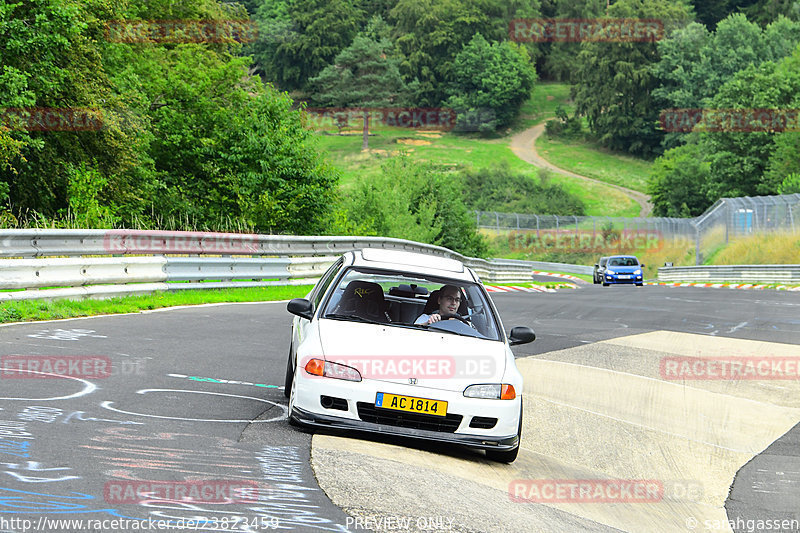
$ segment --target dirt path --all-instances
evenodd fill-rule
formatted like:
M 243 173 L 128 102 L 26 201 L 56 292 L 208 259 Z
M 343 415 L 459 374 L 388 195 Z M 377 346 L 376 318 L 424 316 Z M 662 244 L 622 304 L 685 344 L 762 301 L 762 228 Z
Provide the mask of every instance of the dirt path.
M 544 132 L 545 124 L 542 123 L 512 136 L 510 147 L 519 158 L 540 168 L 546 168 L 555 172 L 572 177 L 612 187 L 622 192 L 640 205 L 640 217 L 650 216 L 653 207 L 649 196 L 640 192 L 577 174 L 557 167 L 539 155 L 535 146 L 536 139 Z

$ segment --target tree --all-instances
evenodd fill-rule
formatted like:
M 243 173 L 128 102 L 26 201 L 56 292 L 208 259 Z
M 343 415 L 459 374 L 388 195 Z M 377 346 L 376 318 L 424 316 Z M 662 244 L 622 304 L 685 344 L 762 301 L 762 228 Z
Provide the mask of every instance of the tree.
M 388 40 L 375 41 L 364 35 L 358 35 L 350 46 L 338 54 L 331 65 L 327 67 L 316 77 L 308 81 L 314 92 L 314 100 L 321 105 L 337 107 L 360 107 L 364 108 L 404 104 L 407 99 L 407 88 L 400 75 L 397 60 L 389 56 L 391 44 Z M 369 118 L 369 109 L 363 109 L 363 138 L 362 149 L 368 149 Z
M 417 106 L 439 106 L 446 98 L 446 83 L 451 79 L 453 59 L 477 32 L 497 38 L 498 26 L 489 17 L 485 8 L 487 3 L 492 4 L 491 0 L 399 0 L 389 15 L 394 27 L 395 42 L 403 57 L 400 67 L 405 80 L 419 80 L 414 100 Z
M 338 173 L 319 156 L 300 111 L 292 110 L 292 99 L 249 75 L 250 58 L 238 56 L 242 46 L 233 40 L 194 42 L 164 42 L 143 38 L 126 41 L 108 37 L 107 26 L 111 21 L 148 20 L 218 21 L 247 18 L 243 8 L 222 5 L 215 0 L 134 2 L 103 0 L 28 0 L 0 6 L 0 107 L 23 108 L 88 109 L 97 115 L 99 129 L 88 131 L 27 131 L 25 111 L 0 127 L 0 201 L 19 211 L 31 210 L 60 224 L 68 214 L 83 224 L 99 226 L 122 225 L 217 228 L 234 218 L 239 226 L 265 231 L 320 232 L 337 183 Z
M 710 174 L 710 165 L 705 159 L 704 149 L 700 143 L 693 142 L 668 150 L 654 161 L 649 180 L 648 189 L 654 208 L 654 215 L 672 217 L 691 217 L 701 215 L 711 203 L 706 197 L 705 190 Z
M 691 0 L 698 22 L 704 25 L 710 30 L 714 30 L 719 22 L 732 14 L 742 12 L 742 8 L 754 4 L 754 0 Z
M 759 128 L 752 132 L 749 127 L 744 129 L 733 123 L 722 123 L 723 131 L 702 133 L 702 137 L 707 149 L 707 158 L 711 166 L 711 173 L 707 195 L 711 202 L 721 197 L 750 196 L 760 194 L 774 194 L 778 183 L 777 179 L 765 181 L 765 172 L 776 148 L 776 139 L 786 135 L 794 136 L 795 132 L 775 132 L 771 126 L 763 130 Z M 757 109 L 788 110 L 798 108 L 800 88 L 800 47 L 795 53 L 777 64 L 768 61 L 757 68 L 752 66 L 736 73 L 733 78 L 722 86 L 718 94 L 710 100 L 709 106 L 713 109 L 739 109 L 747 117 L 746 110 Z M 781 168 L 776 159 L 775 168 Z
M 774 148 L 770 156 L 759 190 L 766 194 L 770 194 L 776 192 L 780 194 L 789 194 L 780 191 L 781 186 L 785 183 L 787 176 L 800 174 L 800 132 L 794 131 L 781 133 L 774 138 Z
M 293 63 L 288 62 L 285 53 L 279 54 L 278 49 L 285 43 L 300 38 L 297 28 L 292 18 L 288 0 L 262 0 L 254 9 L 252 13 L 252 19 L 258 30 L 255 40 L 246 46 L 246 52 L 253 55 L 255 72 L 259 73 L 265 81 L 283 86 L 289 85 L 287 80 L 292 74 Z
M 469 169 L 462 171 L 459 180 L 462 184 L 464 202 L 467 207 L 475 210 L 566 215 L 584 215 L 585 207 L 580 199 L 566 191 L 560 184 L 550 184 L 546 169 L 540 169 L 538 180 L 527 175 L 514 172 L 506 161 L 478 169 Z
M 508 42 L 490 44 L 478 33 L 462 50 L 456 57 L 453 64 L 453 79 L 448 89 L 450 97 L 447 101 L 447 105 L 459 111 L 469 112 L 484 109 L 491 109 L 496 119 L 487 124 L 481 124 L 482 128 L 493 130 L 500 126 L 507 126 L 517 115 L 521 106 L 530 96 L 536 77 L 536 73 L 524 48 Z
M 487 252 L 487 244 L 477 232 L 475 221 L 461 200 L 461 192 L 457 181 L 427 164 L 415 162 L 404 156 L 388 158 L 379 177 L 359 180 L 354 187 L 346 192 L 342 201 L 344 214 L 340 217 L 346 221 L 345 227 L 353 227 L 371 234 L 387 237 L 402 238 L 446 247 L 467 256 L 484 257 Z
M 575 72 L 574 59 L 580 51 L 581 43 L 577 42 L 539 43 L 541 59 L 537 64 L 537 70 L 541 73 L 543 78 L 561 81 L 573 81 Z M 601 17 L 604 13 L 607 5 L 606 0 L 556 0 L 542 4 L 542 15 L 547 18 L 564 19 L 593 19 Z
M 800 3 L 796 0 L 758 0 L 742 10 L 752 19 L 760 24 L 765 24 L 774 21 L 783 16 L 796 20 L 800 20 Z
M 758 190 L 764 194 L 788 194 L 780 190 L 786 190 L 786 177 L 800 173 L 800 133 L 794 125 L 793 131 L 780 132 L 775 134 L 773 148 Z M 786 109 L 797 110 L 800 106 L 800 45 L 796 46 L 794 53 L 781 61 L 776 68 L 776 82 L 782 85 L 788 85 L 786 91 L 795 91 L 794 95 L 786 106 Z
M 673 33 L 671 37 L 658 43 L 658 47 L 661 58 L 653 67 L 652 71 L 659 81 L 659 86 L 652 91 L 661 109 L 678 108 L 699 108 L 708 107 L 710 99 L 716 95 L 722 86 L 739 71 L 749 66 L 758 66 L 766 61 L 777 61 L 790 54 L 800 39 L 800 24 L 782 18 L 763 29 L 740 14 L 734 14 L 719 22 L 715 32 L 709 33 L 700 24 L 692 23 Z M 685 135 L 681 133 L 666 133 L 663 145 L 668 148 L 682 143 Z
M 120 49 L 112 64 L 120 79 L 135 79 L 139 85 L 142 111 L 148 118 L 149 151 L 156 180 L 146 196 L 148 211 L 152 210 L 163 219 L 187 219 L 202 227 L 212 227 L 229 218 L 237 219 L 245 226 L 261 231 L 307 233 L 319 231 L 338 178 L 335 170 L 324 162 L 314 148 L 311 132 L 304 128 L 300 110 L 292 111 L 292 99 L 248 74 L 249 59 L 211 51 L 203 44 L 187 43 L 172 47 L 146 45 L 135 49 Z
M 331 209 L 338 185 L 339 173 L 321 154 L 314 142 L 314 134 L 304 126 L 301 111 L 292 109 L 292 101 L 286 93 L 280 93 L 270 86 L 262 88 L 254 83 L 234 95 L 232 109 L 219 117 L 220 122 L 211 125 L 213 133 L 211 142 L 201 147 L 198 153 L 204 163 L 202 168 L 206 177 L 207 197 L 215 201 L 218 214 L 239 219 L 245 225 L 260 231 L 300 234 L 317 234 L 324 231 L 326 218 Z
M 800 193 L 800 173 L 792 173 L 787 176 L 777 190 L 778 194 L 796 194 Z
M 692 22 L 685 27 L 677 30 L 667 39 L 658 42 L 660 60 L 652 66 L 652 73 L 658 80 L 658 85 L 652 92 L 657 107 L 662 110 L 673 109 L 695 109 L 701 107 L 703 99 L 708 95 L 705 90 L 705 75 L 699 67 L 702 62 L 702 50 L 706 49 L 712 36 L 701 23 Z M 672 148 L 684 143 L 686 138 L 686 133 L 666 131 L 662 144 L 665 149 Z
M 268 77 L 268 81 L 272 81 L 285 90 L 305 89 L 307 80 L 318 74 L 322 69 L 333 61 L 337 54 L 349 45 L 365 21 L 365 15 L 355 0 L 287 0 L 285 9 L 279 0 L 268 0 L 267 4 L 257 11 L 256 17 L 277 17 L 273 20 L 277 26 L 291 31 L 272 45 L 265 46 L 258 56 L 261 67 Z M 268 18 L 260 22 L 272 20 Z
M 6 131 L 0 135 L 0 144 L 5 160 L 0 166 L 0 182 L 8 183 L 8 195 L 14 210 L 30 210 L 49 216 L 66 207 L 68 200 L 68 169 L 84 161 L 95 160 L 99 172 L 110 179 L 104 194 L 106 200 L 121 190 L 122 177 L 143 163 L 138 141 L 133 133 L 113 127 L 113 121 L 104 121 L 100 129 L 85 131 L 36 131 L 25 123 L 41 110 L 50 110 L 51 116 L 65 116 L 71 112 L 97 117 L 121 104 L 103 64 L 102 48 L 96 44 L 103 41 L 103 21 L 119 15 L 118 5 L 104 0 L 69 2 L 58 0 L 31 0 L 23 2 L 1 4 L 0 10 L 0 108 L 16 109 Z
M 612 149 L 625 151 L 644 156 L 658 152 L 661 135 L 656 129 L 659 111 L 651 93 L 657 87 L 657 81 L 650 68 L 659 60 L 656 42 L 586 42 L 582 44 L 577 62 L 575 96 L 576 112 L 587 117 L 590 129 L 598 138 L 601 143 Z M 689 22 L 691 15 L 690 7 L 682 1 L 664 0 L 619 0 L 610 6 L 607 15 L 612 18 L 643 18 L 660 20 L 667 35 Z

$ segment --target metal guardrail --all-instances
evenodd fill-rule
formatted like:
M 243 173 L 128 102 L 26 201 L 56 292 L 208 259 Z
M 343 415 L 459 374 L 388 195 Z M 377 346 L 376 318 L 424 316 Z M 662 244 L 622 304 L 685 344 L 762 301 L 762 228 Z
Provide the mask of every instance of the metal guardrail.
M 475 270 L 485 283 L 530 281 L 532 270 L 557 265 L 562 272 L 571 265 L 507 260 L 487 260 L 462 256 L 446 248 L 399 239 L 372 237 L 305 237 L 161 231 L 108 230 L 35 230 L 0 230 L 0 257 L 15 259 L 0 259 L 0 292 L 0 300 L 15 300 L 72 297 L 104 297 L 167 290 L 244 287 L 309 283 L 315 282 L 340 254 L 350 250 L 375 247 L 424 253 L 456 259 Z
M 313 283 L 341 253 L 350 250 L 375 247 L 425 253 L 458 260 L 474 270 L 487 283 L 529 281 L 533 270 L 550 270 L 578 274 L 592 274 L 591 266 L 500 259 L 490 260 L 466 257 L 445 248 L 399 239 L 372 237 L 305 237 L 157 231 L 111 230 L 0 230 L 0 256 L 10 259 L 0 259 L 0 292 L 0 300 L 12 300 L 75 297 L 100 297 L 144 293 L 161 290 L 244 287 Z M 782 283 L 800 283 L 800 265 L 737 265 L 727 266 L 659 267 L 659 279 L 665 281 L 704 281 L 709 282 L 742 281 Z
M 594 266 L 589 266 L 536 261 L 518 261 L 527 265 L 534 270 L 553 271 L 572 274 L 589 275 L 593 275 L 594 270 Z M 505 262 L 512 262 L 515 260 L 501 260 Z
M 460 260 L 465 257 L 445 248 L 401 239 L 375 237 L 350 237 L 296 236 L 143 230 L 82 230 L 24 229 L 20 230 L 0 230 L 0 257 L 12 257 L 27 258 L 62 256 L 179 254 L 186 255 L 306 256 L 323 255 L 338 255 L 349 250 L 374 247 L 431 253 Z
M 2 260 L 0 264 L 0 289 L 33 289 L 45 287 L 62 286 L 72 287 L 93 284 L 122 284 L 135 282 L 144 283 L 166 281 L 167 277 L 164 271 L 165 257 L 130 257 L 128 258 L 79 258 Z
M 800 265 L 722 265 L 718 266 L 695 266 L 673 267 L 659 267 L 658 272 L 658 281 L 696 282 L 700 281 L 716 283 L 734 281 L 770 283 L 800 283 Z

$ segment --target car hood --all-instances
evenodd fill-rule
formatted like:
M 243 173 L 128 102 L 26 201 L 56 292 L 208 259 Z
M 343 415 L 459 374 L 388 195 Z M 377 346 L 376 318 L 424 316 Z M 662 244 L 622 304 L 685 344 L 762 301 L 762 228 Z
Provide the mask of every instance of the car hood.
M 412 328 L 378 325 L 327 319 L 319 321 L 319 334 L 324 357 L 328 361 L 344 364 L 358 369 L 363 378 L 408 385 L 410 379 L 415 379 L 417 386 L 453 391 L 461 391 L 469 385 L 479 383 L 500 383 L 505 371 L 507 348 L 503 342 Z
M 607 266 L 605 270 L 610 270 L 614 272 L 625 273 L 632 273 L 637 270 L 641 268 L 640 266 L 617 266 L 615 267 L 611 266 Z

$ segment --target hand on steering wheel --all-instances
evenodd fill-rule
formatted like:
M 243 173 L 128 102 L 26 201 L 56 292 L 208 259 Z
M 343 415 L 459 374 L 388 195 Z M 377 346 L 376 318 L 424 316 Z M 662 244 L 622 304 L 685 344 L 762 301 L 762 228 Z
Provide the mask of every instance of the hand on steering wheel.
M 469 326 L 471 326 L 471 324 L 464 317 L 457 313 L 442 313 L 441 315 L 441 319 L 443 320 L 452 319 L 450 318 L 456 319 L 460 321 Z

